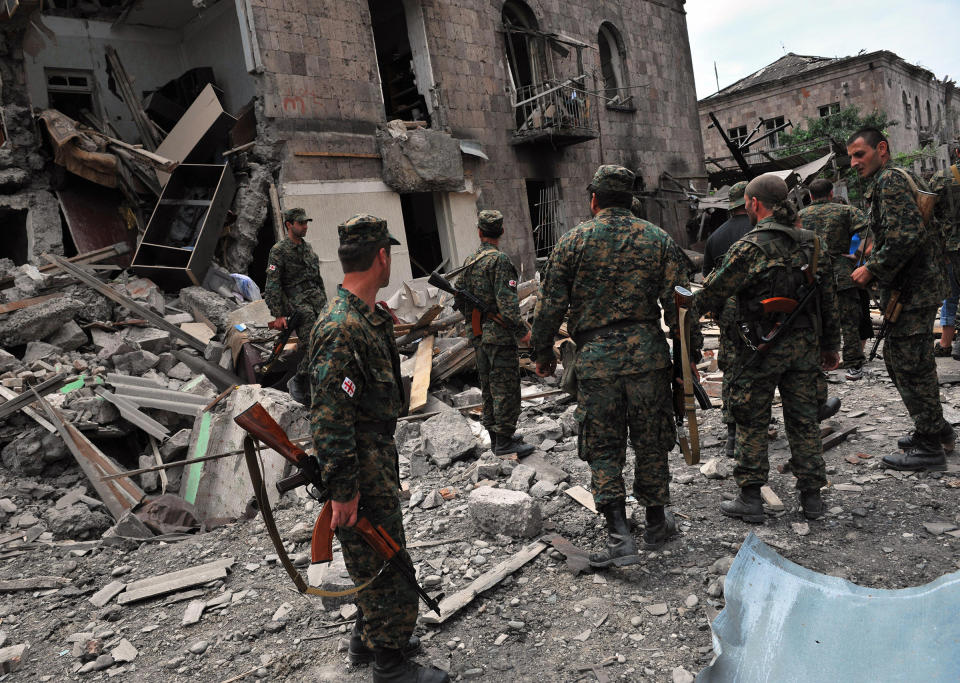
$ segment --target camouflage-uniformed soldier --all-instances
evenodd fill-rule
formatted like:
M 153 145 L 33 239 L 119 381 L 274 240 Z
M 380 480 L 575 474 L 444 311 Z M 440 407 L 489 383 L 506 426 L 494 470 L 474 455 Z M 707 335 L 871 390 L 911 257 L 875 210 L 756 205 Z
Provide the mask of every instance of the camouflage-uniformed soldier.
M 960 360 L 960 340 L 956 340 L 956 325 L 955 321 L 960 297 L 960 168 L 955 164 L 959 161 L 954 157 L 954 166 L 936 172 L 930 182 L 930 190 L 938 195 L 934 211 L 934 220 L 946 250 L 949 293 L 942 303 L 940 320 L 942 332 L 940 340 L 935 345 L 935 356 L 944 356 L 951 355 L 956 360 Z
M 394 437 L 397 417 L 405 411 L 393 325 L 390 314 L 375 305 L 377 291 L 389 283 L 391 262 L 390 245 L 400 243 L 388 232 L 385 220 L 360 213 L 339 226 L 339 258 L 345 274 L 335 300 L 313 327 L 309 358 L 309 373 L 312 392 L 311 427 L 314 448 L 333 509 L 331 526 L 335 528 L 349 574 L 357 585 L 378 577 L 356 595 L 360 611 L 350 646 L 351 661 L 374 661 L 373 681 L 449 681 L 445 673 L 406 660 L 406 653 L 419 645 L 410 639 L 418 616 L 418 595 L 391 566 L 378 575 L 384 563 L 352 528 L 360 515 L 376 526 L 380 524 L 399 545 L 405 546 L 399 495 L 398 457 Z M 401 556 L 413 568 L 405 549 Z
M 816 232 L 824 242 L 833 264 L 834 278 L 836 284 L 843 344 L 842 357 L 848 381 L 862 379 L 862 366 L 865 360 L 862 342 L 859 335 L 860 305 L 860 295 L 850 277 L 855 264 L 848 254 L 853 236 L 866 228 L 865 214 L 855 207 L 833 201 L 833 184 L 827 179 L 816 179 L 810 183 L 809 189 L 813 200 L 811 204 L 799 212 L 802 228 Z
M 740 181 L 731 186 L 729 192 L 729 218 L 709 236 L 705 244 L 702 273 L 705 279 L 717 267 L 721 264 L 730 247 L 753 227 L 744 207 L 744 191 L 747 185 L 747 181 Z M 718 322 L 719 332 L 718 367 L 724 374 L 721 390 L 722 404 L 722 422 L 727 425 L 726 455 L 731 458 L 735 456 L 736 424 L 729 410 L 729 379 L 732 375 L 726 370 L 734 365 L 735 358 L 737 334 L 735 319 L 735 299 L 730 299 L 724 306 L 720 314 Z
M 476 350 L 476 360 L 482 395 L 482 423 L 490 433 L 493 452 L 498 455 L 516 453 L 521 457 L 529 454 L 535 449 L 514 434 L 520 411 L 520 384 L 518 342 L 527 343 L 529 339 L 528 329 L 520 314 L 517 290 L 518 278 L 516 270 L 507 255 L 498 249 L 499 240 L 503 232 L 503 215 L 497 210 L 482 210 L 478 217 L 479 248 L 464 262 L 465 269 L 459 277 L 459 287 L 478 297 L 488 309 L 497 311 L 497 318 L 487 316 L 480 320 L 480 336 L 473 330 L 472 343 Z M 457 301 L 468 322 L 472 322 L 473 310 L 465 301 Z
M 943 418 L 934 353 L 929 340 L 934 316 L 946 290 L 943 258 L 932 234 L 925 227 L 907 178 L 890 163 L 889 143 L 880 130 L 866 128 L 853 134 L 846 143 L 852 166 L 864 178 L 872 179 L 873 183 L 866 193 L 869 225 L 875 240 L 873 249 L 866 263 L 850 275 L 857 286 L 866 287 L 875 277 L 879 282 L 881 308 L 885 309 L 894 291 L 899 291 L 903 309 L 897 321 L 891 327 L 884 341 L 885 366 L 914 422 L 915 431 L 897 442 L 904 451 L 882 458 L 887 467 L 903 470 L 945 470 L 944 443 L 952 448 L 955 438 L 954 431 Z
M 836 368 L 839 360 L 840 332 L 830 258 L 815 233 L 795 228 L 796 210 L 787 198 L 788 190 L 783 180 L 769 173 L 751 180 L 745 191 L 745 207 L 755 228 L 731 247 L 722 265 L 705 280 L 703 289 L 695 294 L 693 309 L 698 312 L 718 311 L 733 294 L 737 297 L 737 324 L 750 330 L 748 341 L 754 346 L 785 316 L 764 313 L 760 302 L 773 297 L 798 299 L 806 279 L 800 268 L 805 265 L 815 268 L 820 284 L 819 307 L 811 304 L 784 335 L 751 365 L 744 364 L 753 357 L 745 343 L 738 349 L 730 388 L 731 412 L 737 424 L 735 477 L 741 491 L 736 500 L 721 503 L 721 513 L 755 523 L 764 522 L 760 488 L 768 479 L 767 432 L 775 388 L 779 390 L 782 400 L 785 426 L 791 450 L 790 466 L 797 478 L 804 515 L 813 520 L 824 514 L 820 488 L 827 484 L 817 416 L 817 376 L 820 364 L 827 370 Z
M 319 258 L 304 238 L 311 220 L 303 208 L 292 208 L 283 213 L 287 237 L 273 245 L 269 251 L 264 298 L 271 313 L 275 317 L 274 326 L 285 329 L 289 317 L 298 314 L 299 320 L 296 330 L 300 348 L 303 353 L 296 375 L 288 384 L 291 396 L 302 403 L 309 404 L 309 384 L 307 380 L 309 335 L 314 323 L 325 307 L 327 299 L 319 269 Z
M 578 455 L 591 465 L 593 499 L 606 518 L 609 535 L 606 550 L 589 555 L 593 567 L 622 566 L 641 561 L 625 513 L 625 489 L 622 472 L 628 435 L 636 455 L 633 494 L 646 509 L 645 546 L 656 549 L 676 533 L 675 519 L 663 509 L 669 504 L 669 472 L 667 456 L 677 438 L 670 399 L 672 375 L 670 352 L 660 325 L 661 307 L 673 335 L 677 336 L 677 314 L 673 297 L 673 286 L 685 283 L 671 238 L 657 226 L 634 217 L 630 211 L 634 174 L 623 166 L 601 165 L 588 188 L 594 217 L 564 234 L 553 249 L 537 301 L 531 341 L 536 357 L 538 375 L 545 376 L 555 371 L 554 337 L 569 309 L 567 328 L 577 345 Z M 690 339 L 697 356 L 703 341 L 696 325 Z

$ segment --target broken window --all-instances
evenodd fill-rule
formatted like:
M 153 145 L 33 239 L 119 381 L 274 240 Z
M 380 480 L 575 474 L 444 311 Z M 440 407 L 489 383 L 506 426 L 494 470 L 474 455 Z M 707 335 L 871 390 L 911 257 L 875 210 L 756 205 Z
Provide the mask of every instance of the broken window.
M 526 184 L 526 189 L 536 253 L 537 257 L 547 257 L 560 238 L 566 231 L 566 218 L 558 179 L 544 180 L 535 180 L 527 179 Z
M 49 107 L 57 110 L 77 121 L 85 121 L 89 119 L 83 112 L 88 112 L 96 117 L 98 112 L 94 95 L 94 81 L 92 71 L 61 69 L 45 69 Z
M 443 262 L 443 256 L 436 212 L 434 194 L 429 192 L 400 194 L 406 242 L 411 265 L 411 271 L 414 277 L 427 276 Z
M 368 0 L 387 121 L 395 119 L 430 122 L 430 110 L 427 104 L 431 77 L 427 75 L 429 68 L 429 58 L 426 54 L 426 43 L 425 32 L 421 35 L 422 15 L 418 4 L 413 0 L 398 2 L 394 0 Z M 415 24 L 413 34 L 417 39 L 418 54 L 414 55 L 408 19 L 413 19 Z
M 831 116 L 840 112 L 840 102 L 836 102 L 825 105 L 819 107 L 819 118 L 828 118 Z
M 728 129 L 728 137 L 731 142 L 739 147 L 748 137 L 747 127 L 744 125 Z
M 778 116 L 764 120 L 764 126 L 765 132 L 769 132 L 783 126 L 785 122 L 784 116 Z M 776 132 L 771 135 L 769 139 L 769 146 L 772 148 L 776 148 L 780 147 L 779 132 Z
M 626 53 L 620 32 L 609 22 L 604 22 L 600 27 L 598 34 L 598 40 L 600 64 L 608 106 L 628 105 L 633 98 L 627 89 L 626 66 Z

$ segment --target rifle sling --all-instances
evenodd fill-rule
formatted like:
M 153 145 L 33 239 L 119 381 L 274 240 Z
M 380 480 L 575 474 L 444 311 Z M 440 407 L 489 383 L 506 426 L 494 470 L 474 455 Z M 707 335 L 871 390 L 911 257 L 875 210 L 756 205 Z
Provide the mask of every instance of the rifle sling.
M 280 562 L 296 586 L 300 593 L 325 597 L 342 597 L 357 593 L 371 584 L 387 566 L 386 562 L 374 577 L 360 585 L 352 588 L 340 591 L 329 591 L 310 586 L 296 569 L 285 549 L 274 519 L 261 473 L 258 460 L 259 445 L 255 445 L 254 439 L 248 435 L 244 440 L 244 454 L 254 492 L 265 526 L 277 552 Z

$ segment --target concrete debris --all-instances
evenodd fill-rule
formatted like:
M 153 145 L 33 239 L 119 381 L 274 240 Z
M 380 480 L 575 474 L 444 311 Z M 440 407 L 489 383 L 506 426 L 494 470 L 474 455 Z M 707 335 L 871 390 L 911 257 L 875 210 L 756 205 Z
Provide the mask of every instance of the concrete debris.
M 531 538 L 541 531 L 542 517 L 540 506 L 527 493 L 484 486 L 473 490 L 468 499 L 470 515 L 479 528 L 492 535 L 501 534 L 512 537 Z
M 716 457 L 709 459 L 700 466 L 700 473 L 708 479 L 724 479 L 729 476 L 729 469 L 726 460 Z
M 0 317 L 0 346 L 8 348 L 23 345 L 35 340 L 47 338 L 59 330 L 69 321 L 76 319 L 86 312 L 86 305 L 81 301 L 68 295 L 63 295 L 30 307 Z
M 47 529 L 58 539 L 87 539 L 98 538 L 112 526 L 112 520 L 105 512 L 91 510 L 85 503 L 76 503 L 62 509 L 56 507 L 48 508 L 44 516 Z
M 472 458 L 476 453 L 478 447 L 477 440 L 470 427 L 470 421 L 455 410 L 446 410 L 424 421 L 420 427 L 420 435 L 423 453 L 438 467 L 443 468 L 449 467 L 455 461 Z
M 20 669 L 29 651 L 29 644 L 24 643 L 16 645 L 0 648 L 0 674 L 6 674 L 14 672 Z
M 50 336 L 47 341 L 65 351 L 75 351 L 88 343 L 88 337 L 85 331 L 73 320 L 68 320 L 64 325 Z
M 422 192 L 443 190 L 462 191 L 465 185 L 460 142 L 444 131 L 419 127 L 399 134 L 399 127 L 388 125 L 378 127 L 376 138 L 379 152 L 382 159 L 382 176 L 385 183 L 398 192 Z

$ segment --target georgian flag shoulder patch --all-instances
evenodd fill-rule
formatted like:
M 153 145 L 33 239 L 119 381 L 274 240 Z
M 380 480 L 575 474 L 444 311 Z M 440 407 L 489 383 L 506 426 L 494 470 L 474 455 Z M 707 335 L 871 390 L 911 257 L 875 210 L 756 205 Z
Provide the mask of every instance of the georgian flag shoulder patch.
M 515 288 L 517 284 L 517 281 L 515 280 L 509 280 L 508 282 L 508 286 Z
M 274 264 L 269 264 L 267 270 L 270 271 L 275 271 L 276 269 L 276 265 Z
M 354 383 L 349 377 L 345 377 L 341 385 L 344 392 L 348 394 L 348 396 L 353 397 L 355 393 L 356 388 Z

